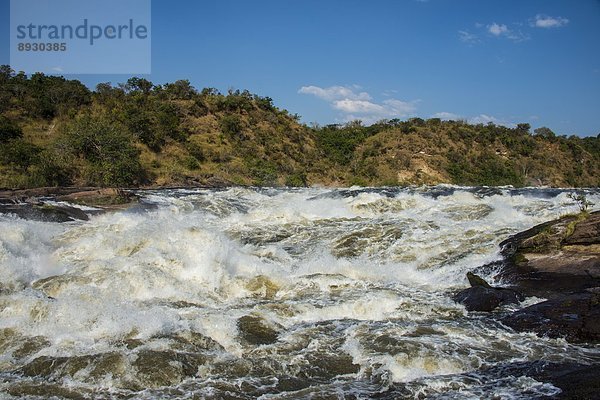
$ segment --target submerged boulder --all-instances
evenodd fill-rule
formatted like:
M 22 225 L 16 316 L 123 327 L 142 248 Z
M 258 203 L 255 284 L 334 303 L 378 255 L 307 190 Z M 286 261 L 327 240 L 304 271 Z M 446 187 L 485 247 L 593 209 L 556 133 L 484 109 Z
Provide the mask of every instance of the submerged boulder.
M 501 320 L 504 324 L 518 331 L 532 331 L 538 334 L 554 338 L 562 337 L 572 342 L 600 342 L 600 288 L 594 288 L 579 293 L 569 294 L 542 302 L 517 311 Z
M 523 396 L 529 394 L 529 398 L 574 399 L 598 399 L 600 391 L 600 379 L 598 379 L 598 373 L 600 366 L 597 362 L 592 364 L 569 362 L 552 362 L 537 360 L 539 361 L 522 361 L 503 363 L 483 367 L 477 370 L 463 374 L 480 383 L 493 382 L 510 377 L 518 377 L 525 376 L 530 377 L 541 383 L 550 383 L 561 391 L 549 397 L 545 397 L 531 393 L 524 392 Z
M 489 312 L 502 305 L 518 303 L 524 299 L 524 296 L 515 290 L 504 288 L 496 288 L 491 286 L 482 278 L 475 274 L 468 272 L 467 277 L 472 287 L 467 289 L 462 290 L 453 297 L 454 301 L 463 304 L 468 311 L 478 311 Z
M 261 345 L 274 343 L 278 340 L 279 332 L 270 324 L 261 317 L 256 315 L 245 315 L 238 319 L 237 324 L 240 338 L 245 342 L 252 345 Z

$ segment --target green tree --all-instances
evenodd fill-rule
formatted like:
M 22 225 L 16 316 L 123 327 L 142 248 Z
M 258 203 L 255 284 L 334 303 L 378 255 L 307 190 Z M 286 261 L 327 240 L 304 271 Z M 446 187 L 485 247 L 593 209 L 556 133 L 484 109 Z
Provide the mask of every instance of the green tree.
M 553 139 L 557 136 L 556 135 L 550 128 L 545 127 L 541 127 L 534 130 L 535 135 L 538 136 L 548 139 Z
M 11 140 L 2 144 L 0 148 L 0 163 L 11 166 L 20 171 L 26 171 L 28 167 L 38 162 L 38 156 L 41 150 L 42 149 L 19 138 Z
M 531 127 L 532 126 L 528 123 L 518 123 L 516 127 L 516 131 L 522 134 L 529 134 Z
M 172 99 L 180 99 L 189 100 L 193 98 L 197 93 L 196 89 L 192 86 L 189 80 L 178 80 L 173 83 L 169 83 L 165 85 L 163 91 L 167 98 Z
M 19 138 L 23 136 L 22 130 L 15 124 L 5 116 L 0 116 L 0 143 L 6 142 L 12 139 Z
M 122 85 L 125 92 L 133 94 L 140 93 L 147 95 L 149 94 L 154 86 L 152 82 L 144 78 L 133 77 L 128 79 L 126 83 Z
M 139 152 L 134 146 L 131 136 L 124 127 L 104 116 L 94 116 L 86 115 L 77 119 L 69 128 L 67 135 L 67 140 L 73 152 L 88 163 L 86 176 L 88 183 L 103 186 L 127 186 L 142 183 L 142 170 L 139 160 Z
M 234 138 L 238 138 L 238 139 L 242 138 L 242 134 L 243 124 L 241 118 L 236 114 L 226 114 L 221 118 L 220 123 L 221 130 L 226 134 Z

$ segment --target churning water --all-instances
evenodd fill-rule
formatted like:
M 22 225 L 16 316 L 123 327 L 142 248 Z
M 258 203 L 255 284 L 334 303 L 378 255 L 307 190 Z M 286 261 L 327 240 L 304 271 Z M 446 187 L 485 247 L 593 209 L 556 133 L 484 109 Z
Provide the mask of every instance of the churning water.
M 169 190 L 140 192 L 141 204 L 127 210 L 92 216 L 89 221 L 60 224 L 25 220 L 0 214 L 0 397 L 132 398 L 230 398 L 234 399 L 351 398 L 530 398 L 558 393 L 553 385 L 527 377 L 485 373 L 488 368 L 534 360 L 590 362 L 600 360 L 600 349 L 511 331 L 490 315 L 468 312 L 450 299 L 453 292 L 468 285 L 464 273 L 500 258 L 498 244 L 511 234 L 578 209 L 564 191 L 545 189 L 500 189 L 439 186 L 419 189 L 285 189 Z M 588 192 L 589 199 L 600 205 L 600 192 Z M 482 274 L 495 283 L 493 269 Z

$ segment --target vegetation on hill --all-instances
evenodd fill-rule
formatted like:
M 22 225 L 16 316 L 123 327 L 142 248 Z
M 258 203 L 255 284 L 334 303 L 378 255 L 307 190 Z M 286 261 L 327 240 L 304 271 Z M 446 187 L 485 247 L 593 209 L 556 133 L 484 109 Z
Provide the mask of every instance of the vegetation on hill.
M 600 137 L 556 136 L 549 128 L 540 128 L 531 133 L 529 124 L 520 124 L 514 128 L 435 119 L 386 120 L 366 127 L 357 121 L 346 124 L 309 127 L 299 122 L 299 117 L 273 106 L 272 99 L 237 90 L 223 94 L 212 88 L 197 90 L 185 79 L 161 86 L 135 76 L 122 84 L 100 83 L 93 92 L 78 81 L 55 76 L 15 74 L 7 65 L 0 68 L 0 187 L 13 188 L 74 185 L 81 186 L 269 185 L 301 186 L 314 184 L 333 185 L 395 185 L 449 183 L 468 185 L 511 185 L 600 186 Z

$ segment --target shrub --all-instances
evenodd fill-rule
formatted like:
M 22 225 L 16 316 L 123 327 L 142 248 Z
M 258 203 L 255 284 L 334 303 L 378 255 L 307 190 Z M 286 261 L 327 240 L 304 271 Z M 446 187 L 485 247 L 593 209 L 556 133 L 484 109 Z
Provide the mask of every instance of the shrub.
M 249 158 L 245 160 L 251 175 L 253 179 L 253 184 L 260 186 L 272 186 L 276 185 L 277 181 L 278 173 L 278 168 L 276 164 L 270 161 L 253 158 Z
M 84 159 L 87 163 L 85 175 L 89 184 L 104 186 L 125 186 L 137 184 L 142 180 L 142 170 L 139 160 L 139 152 L 133 145 L 132 138 L 125 128 L 118 124 L 103 117 L 84 116 L 75 121 L 69 128 L 67 135 L 67 142 L 75 154 Z
M 36 167 L 37 172 L 43 181 L 45 186 L 64 186 L 72 183 L 72 176 L 74 172 L 72 165 L 72 158 L 67 154 L 62 153 L 60 148 L 53 148 L 42 151 L 39 156 L 39 161 Z
M 588 211 L 588 208 L 594 205 L 594 203 L 590 202 L 587 198 L 585 193 L 583 192 L 572 192 L 568 194 L 569 198 L 575 201 L 575 202 L 578 206 L 581 212 L 584 213 Z
M 306 187 L 307 185 L 307 181 L 306 174 L 302 172 L 296 172 L 292 174 L 287 176 L 285 183 L 286 186 L 293 187 Z
M 232 114 L 228 114 L 223 116 L 220 121 L 220 125 L 221 129 L 225 134 L 235 138 L 240 138 L 241 136 L 243 126 L 241 118 L 237 115 Z
M 200 166 L 200 164 L 196 158 L 192 156 L 188 156 L 184 159 L 184 163 L 185 167 L 191 170 L 197 170 Z
M 205 161 L 206 158 L 203 150 L 202 147 L 198 144 L 192 141 L 187 141 L 185 145 L 185 147 L 189 154 L 198 161 L 201 162 Z
M 320 129 L 315 132 L 319 146 L 328 157 L 335 163 L 343 165 L 348 163 L 352 158 L 355 150 L 357 146 L 364 142 L 367 138 L 373 134 L 370 130 L 355 123 L 343 126 L 335 125 L 329 125 Z
M 0 143 L 6 142 L 12 139 L 21 138 L 23 135 L 21 129 L 10 120 L 4 116 L 0 116 Z
M 21 139 L 13 139 L 3 144 L 0 148 L 0 162 L 15 167 L 25 170 L 30 166 L 34 164 L 38 161 L 38 156 L 41 150 L 40 148 Z
M 177 141 L 181 141 L 186 139 L 186 134 L 179 129 L 180 119 L 177 108 L 172 104 L 162 104 L 158 106 L 155 112 L 156 120 L 156 125 L 157 137 L 169 137 Z

